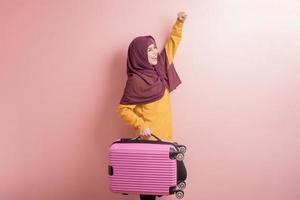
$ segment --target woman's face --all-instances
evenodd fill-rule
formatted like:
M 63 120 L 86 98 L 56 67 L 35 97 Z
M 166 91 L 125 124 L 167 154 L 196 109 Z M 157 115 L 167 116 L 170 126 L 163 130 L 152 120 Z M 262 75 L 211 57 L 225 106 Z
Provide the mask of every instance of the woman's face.
M 158 52 L 157 48 L 155 44 L 150 44 L 147 49 L 148 59 L 148 60 L 151 65 L 155 65 L 157 64 Z

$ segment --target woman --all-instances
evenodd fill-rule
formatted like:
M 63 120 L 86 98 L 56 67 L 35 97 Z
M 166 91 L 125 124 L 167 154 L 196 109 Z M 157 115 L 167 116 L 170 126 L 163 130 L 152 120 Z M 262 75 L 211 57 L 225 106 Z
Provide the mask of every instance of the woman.
M 187 16 L 184 12 L 179 12 L 171 33 L 163 49 L 159 54 L 154 38 L 151 36 L 141 36 L 134 39 L 129 46 L 127 64 L 127 73 L 128 77 L 122 98 L 116 112 L 126 124 L 136 129 L 135 136 L 140 136 L 145 139 L 155 139 L 151 137 L 152 132 L 154 134 L 163 140 L 172 141 L 172 123 L 170 99 L 170 92 L 174 90 L 181 82 L 172 62 L 177 48 L 181 39 L 183 24 Z M 183 162 L 178 162 L 178 168 L 181 180 L 186 178 L 186 171 Z M 155 196 L 147 195 L 141 195 L 140 200 L 155 200 Z

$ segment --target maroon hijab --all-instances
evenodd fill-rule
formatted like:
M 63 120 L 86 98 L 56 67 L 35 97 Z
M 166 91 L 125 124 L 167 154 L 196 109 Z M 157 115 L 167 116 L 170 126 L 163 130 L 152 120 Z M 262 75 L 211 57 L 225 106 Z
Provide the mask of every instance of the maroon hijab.
M 148 60 L 147 48 L 151 44 L 155 44 L 155 39 L 151 36 L 141 36 L 134 39 L 130 44 L 128 49 L 127 68 L 127 73 L 128 77 L 124 91 L 123 97 L 121 99 L 120 104 L 144 104 L 153 102 L 162 98 L 164 94 L 165 88 L 168 88 L 170 92 L 176 88 L 181 82 L 172 62 L 169 66 L 165 48 L 158 56 L 158 61 L 156 65 L 151 65 Z

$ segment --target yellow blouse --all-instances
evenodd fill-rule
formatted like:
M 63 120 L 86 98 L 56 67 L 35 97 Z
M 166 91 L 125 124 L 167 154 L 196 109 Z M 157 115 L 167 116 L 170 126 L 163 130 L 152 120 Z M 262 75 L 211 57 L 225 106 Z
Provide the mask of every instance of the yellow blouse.
M 118 114 L 125 123 L 135 129 L 135 138 L 139 135 L 140 131 L 146 128 L 150 128 L 153 134 L 164 140 L 172 141 L 172 135 L 173 131 L 172 124 L 172 117 L 170 101 L 170 93 L 166 87 L 163 97 L 157 101 L 145 104 L 133 105 L 127 105 L 119 104 L 117 111 Z M 165 49 L 167 57 L 169 64 L 172 62 L 175 55 L 176 50 L 180 42 L 182 33 L 183 22 L 177 20 L 172 29 L 170 36 L 165 45 Z M 152 137 L 148 138 L 149 139 L 155 139 Z

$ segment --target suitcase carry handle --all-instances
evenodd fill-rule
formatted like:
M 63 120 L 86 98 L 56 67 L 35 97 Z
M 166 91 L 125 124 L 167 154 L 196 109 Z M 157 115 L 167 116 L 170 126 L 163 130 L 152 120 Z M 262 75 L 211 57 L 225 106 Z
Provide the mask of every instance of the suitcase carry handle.
M 153 134 L 150 135 L 152 136 L 159 141 L 162 141 L 160 138 Z M 141 138 L 141 136 L 139 136 L 134 139 L 135 140 L 137 140 Z

